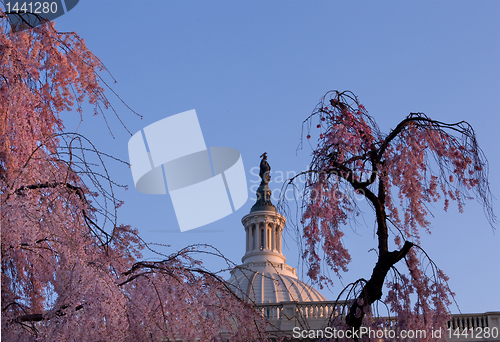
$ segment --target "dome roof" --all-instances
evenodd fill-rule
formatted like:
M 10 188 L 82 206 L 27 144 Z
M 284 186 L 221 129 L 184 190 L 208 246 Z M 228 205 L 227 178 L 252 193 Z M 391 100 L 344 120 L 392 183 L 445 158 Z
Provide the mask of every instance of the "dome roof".
M 307 284 L 301 281 L 293 274 L 296 270 L 283 263 L 279 268 L 286 267 L 291 269 L 280 273 L 274 268 L 267 267 L 263 270 L 257 270 L 252 267 L 246 267 L 252 264 L 247 264 L 239 267 L 233 270 L 232 275 L 228 282 L 233 288 L 234 292 L 241 298 L 257 304 L 262 303 L 276 303 L 284 301 L 296 301 L 300 302 L 319 301 L 326 301 L 327 299 L 318 291 Z

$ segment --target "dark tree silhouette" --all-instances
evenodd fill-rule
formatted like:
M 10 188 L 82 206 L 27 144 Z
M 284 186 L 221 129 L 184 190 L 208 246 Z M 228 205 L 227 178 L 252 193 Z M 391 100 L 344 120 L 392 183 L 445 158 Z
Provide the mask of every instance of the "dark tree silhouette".
M 378 259 L 368 280 L 362 279 L 350 284 L 344 291 L 352 300 L 345 322 L 349 327 L 360 328 L 365 320 L 365 325 L 374 324 L 375 320 L 364 318 L 372 315 L 372 304 L 382 299 L 384 284 L 390 288 L 384 301 L 398 316 L 398 327 L 402 329 L 442 327 L 448 318 L 448 308 L 452 294 L 447 285 L 447 277 L 420 248 L 420 230 L 430 232 L 430 223 L 426 218 L 430 211 L 426 204 L 443 200 L 446 211 L 450 200 L 457 201 L 459 211 L 463 210 L 464 201 L 474 195 L 483 206 L 493 228 L 496 221 L 491 202 L 492 196 L 489 190 L 487 160 L 477 143 L 473 128 L 465 121 L 449 124 L 434 120 L 422 113 L 411 113 L 387 135 L 382 134 L 374 120 L 351 92 L 330 91 L 321 100 L 313 112 L 303 123 L 303 131 L 307 140 L 311 139 L 311 126 L 321 129 L 317 145 L 313 150 L 310 168 L 285 183 L 284 188 L 292 187 L 297 191 L 298 177 L 306 177 L 305 186 L 300 190 L 303 196 L 301 215 L 303 255 L 308 267 L 308 276 L 314 281 L 324 284 L 330 281 L 321 267 L 323 263 L 338 274 L 346 269 L 351 257 L 342 242 L 344 225 L 360 213 L 355 197 L 364 197 L 375 213 Z M 402 274 L 394 265 L 404 259 L 409 273 Z M 389 248 L 390 236 L 394 239 L 395 250 Z M 411 307 L 412 294 L 416 294 L 416 303 Z M 281 204 L 286 211 L 287 205 L 283 200 Z M 393 276 L 389 280 L 389 271 Z

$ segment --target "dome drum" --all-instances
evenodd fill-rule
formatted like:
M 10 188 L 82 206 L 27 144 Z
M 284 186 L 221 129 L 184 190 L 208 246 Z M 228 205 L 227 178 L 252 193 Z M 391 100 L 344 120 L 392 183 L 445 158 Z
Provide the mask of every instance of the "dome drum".
M 264 260 L 258 255 L 266 255 L 267 259 L 275 263 L 282 263 L 286 262 L 286 258 L 282 253 L 282 244 L 281 246 L 283 228 L 286 221 L 284 217 L 276 212 L 268 211 L 252 212 L 242 218 L 242 224 L 244 225 L 246 234 L 246 252 L 242 259 L 242 263 Z

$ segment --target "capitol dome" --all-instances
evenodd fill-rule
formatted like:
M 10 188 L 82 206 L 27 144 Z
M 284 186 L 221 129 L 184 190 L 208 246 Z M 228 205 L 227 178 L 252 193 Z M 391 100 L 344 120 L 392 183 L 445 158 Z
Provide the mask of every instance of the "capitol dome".
M 282 234 L 286 219 L 278 213 L 271 201 L 271 192 L 268 186 L 270 178 L 269 174 L 270 168 L 265 153 L 260 166 L 260 175 L 262 181 L 257 191 L 257 200 L 249 214 L 242 218 L 242 223 L 245 228 L 246 236 L 246 251 L 242 259 L 243 264 L 236 267 L 231 271 L 231 276 L 228 282 L 236 294 L 241 298 L 256 304 L 267 303 L 276 303 L 287 301 L 307 302 L 316 301 L 327 301 L 325 297 L 315 289 L 298 279 L 295 269 L 286 264 L 286 259 L 282 252 Z

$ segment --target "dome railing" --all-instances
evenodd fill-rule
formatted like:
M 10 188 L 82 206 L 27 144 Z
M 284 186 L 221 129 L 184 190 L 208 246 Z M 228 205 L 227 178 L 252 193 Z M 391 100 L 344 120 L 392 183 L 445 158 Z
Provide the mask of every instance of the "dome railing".
M 336 317 L 338 316 L 345 317 L 347 310 L 347 301 L 329 301 L 307 302 L 299 302 L 289 301 L 291 302 L 269 303 L 256 304 L 257 310 L 267 319 L 280 319 L 285 318 L 285 314 L 289 319 L 293 316 L 299 315 L 304 318 L 311 319 L 329 319 L 332 315 Z

